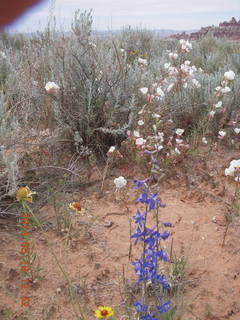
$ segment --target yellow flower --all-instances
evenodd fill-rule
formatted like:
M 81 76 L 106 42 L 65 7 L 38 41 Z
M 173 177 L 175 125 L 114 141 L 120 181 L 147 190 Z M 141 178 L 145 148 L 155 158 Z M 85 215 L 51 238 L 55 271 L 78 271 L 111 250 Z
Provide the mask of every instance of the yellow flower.
M 80 202 L 73 202 L 69 204 L 69 208 L 80 214 L 84 215 L 85 211 L 85 209 L 81 207 L 81 206 Z
M 110 316 L 114 315 L 114 313 L 111 307 L 105 306 L 99 306 L 95 312 L 95 316 L 100 319 L 105 318 L 112 317 Z
M 23 187 L 23 186 L 19 188 L 16 193 L 16 197 L 18 201 L 27 201 L 31 203 L 32 203 L 33 200 L 32 197 L 33 194 L 36 194 L 36 192 L 32 192 L 28 186 Z
M 133 50 L 131 52 L 130 50 L 130 55 L 136 55 L 137 53 L 137 51 Z

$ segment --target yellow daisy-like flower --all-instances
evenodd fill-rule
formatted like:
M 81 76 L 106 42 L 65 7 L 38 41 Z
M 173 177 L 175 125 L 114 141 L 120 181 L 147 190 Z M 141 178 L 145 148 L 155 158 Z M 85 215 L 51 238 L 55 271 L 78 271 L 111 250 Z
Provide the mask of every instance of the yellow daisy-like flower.
M 80 202 L 72 202 L 69 204 L 69 208 L 82 215 L 84 215 L 85 211 L 85 209 L 81 207 L 81 206 Z
M 130 55 L 136 55 L 137 53 L 137 51 L 133 50 L 131 52 L 130 50 Z
M 18 201 L 27 201 L 31 203 L 32 203 L 33 200 L 32 197 L 33 194 L 36 194 L 36 192 L 32 192 L 28 186 L 24 186 L 23 188 L 23 186 L 19 188 L 16 193 L 16 197 Z
M 105 306 L 99 306 L 95 312 L 95 316 L 100 319 L 111 317 L 111 316 L 115 314 L 114 313 L 111 307 Z

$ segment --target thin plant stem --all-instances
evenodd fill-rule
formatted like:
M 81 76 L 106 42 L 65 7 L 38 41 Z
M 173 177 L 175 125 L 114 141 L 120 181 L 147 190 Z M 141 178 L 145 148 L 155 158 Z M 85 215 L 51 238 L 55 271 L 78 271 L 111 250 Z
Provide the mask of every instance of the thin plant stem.
M 73 294 L 71 288 L 71 283 L 67 274 L 60 263 L 55 253 L 52 249 L 48 241 L 44 235 L 43 233 L 44 240 L 50 252 L 54 258 L 60 270 L 64 276 L 69 286 L 69 292 L 71 297 L 71 301 L 73 308 L 73 310 L 77 319 L 79 318 L 78 313 L 75 307 Z M 35 215 L 26 202 L 22 200 L 21 202 L 24 212 L 25 213 L 30 212 L 34 220 L 40 229 L 44 232 L 44 230 L 39 220 Z M 79 309 L 82 319 L 83 320 L 85 319 L 80 306 L 79 305 Z

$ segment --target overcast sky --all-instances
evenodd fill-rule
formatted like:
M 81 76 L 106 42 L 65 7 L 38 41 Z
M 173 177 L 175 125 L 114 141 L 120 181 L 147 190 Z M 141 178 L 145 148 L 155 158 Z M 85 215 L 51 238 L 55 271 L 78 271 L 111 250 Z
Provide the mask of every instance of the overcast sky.
M 43 29 L 49 19 L 50 13 L 52 11 L 57 20 L 57 25 L 64 30 L 69 30 L 74 13 L 78 9 L 83 11 L 93 9 L 94 29 L 103 30 L 110 30 L 121 29 L 123 26 L 130 25 L 134 27 L 141 27 L 149 29 L 168 29 L 183 30 L 198 29 L 202 26 L 215 25 L 234 16 L 240 20 L 240 0 L 145 0 L 54 0 L 43 0 L 41 4 L 30 10 L 18 19 L 18 21 L 11 25 L 11 30 L 22 32 L 26 31 L 29 32 Z M 50 9 L 55 1 L 54 11 Z

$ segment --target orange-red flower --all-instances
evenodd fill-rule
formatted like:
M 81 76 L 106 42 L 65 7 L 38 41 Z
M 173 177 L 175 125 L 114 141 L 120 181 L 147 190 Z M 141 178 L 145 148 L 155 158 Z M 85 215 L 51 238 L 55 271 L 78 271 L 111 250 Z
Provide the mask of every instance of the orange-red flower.
M 69 208 L 78 213 L 84 215 L 85 211 L 85 209 L 81 207 L 81 206 L 80 202 L 72 202 L 69 204 Z

